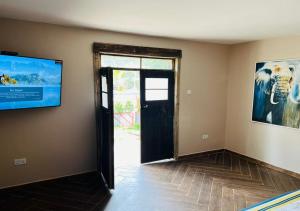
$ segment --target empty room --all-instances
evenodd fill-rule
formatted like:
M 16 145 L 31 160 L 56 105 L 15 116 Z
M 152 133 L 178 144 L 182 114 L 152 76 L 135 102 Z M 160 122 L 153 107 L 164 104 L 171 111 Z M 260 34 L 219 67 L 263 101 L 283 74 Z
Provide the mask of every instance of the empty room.
M 219 211 L 257 211 L 261 210 L 300 211 L 300 0 L 230 0 L 226 1 L 202 0 L 170 1 L 118 0 L 0 0 L 0 211 Z

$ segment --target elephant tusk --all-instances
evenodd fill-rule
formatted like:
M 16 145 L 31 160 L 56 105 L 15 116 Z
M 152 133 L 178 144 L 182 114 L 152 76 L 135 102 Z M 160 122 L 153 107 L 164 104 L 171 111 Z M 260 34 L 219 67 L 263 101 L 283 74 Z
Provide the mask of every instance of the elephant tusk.
M 280 102 L 274 102 L 274 93 L 271 94 L 270 103 L 275 105 L 279 103 Z
M 275 84 L 276 85 L 275 83 L 272 88 L 270 99 L 270 103 L 274 105 L 278 104 L 280 102 L 274 102 L 274 95 L 276 86 L 275 88 Z

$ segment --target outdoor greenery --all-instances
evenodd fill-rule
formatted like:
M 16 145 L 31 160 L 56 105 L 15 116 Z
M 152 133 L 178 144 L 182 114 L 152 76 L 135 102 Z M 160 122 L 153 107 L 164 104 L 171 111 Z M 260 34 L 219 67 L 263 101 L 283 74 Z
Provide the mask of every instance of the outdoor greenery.
M 122 113 L 133 112 L 134 110 L 134 105 L 131 101 L 127 101 L 124 105 L 122 102 L 115 102 L 114 105 L 114 112 L 117 113 Z
M 115 121 L 115 125 L 116 129 L 126 130 L 126 132 L 136 135 L 140 133 L 140 128 L 139 121 L 137 124 L 138 119 L 136 116 L 139 112 L 140 107 L 139 102 L 139 86 L 140 88 L 139 73 L 135 71 L 114 70 L 113 72 L 114 84 L 113 82 L 114 88 L 114 105 Z M 131 113 L 135 111 L 135 114 Z M 124 121 L 127 119 L 129 121 Z
M 172 59 L 164 59 L 154 58 L 134 57 L 119 56 L 111 55 L 101 55 L 101 66 L 104 67 L 109 67 L 120 68 L 118 67 L 126 68 L 147 69 L 152 69 L 169 70 L 173 68 L 173 63 Z
M 139 123 L 135 123 L 132 127 L 128 128 L 129 130 L 133 130 L 140 131 L 140 124 Z
M 136 73 L 137 72 L 129 71 L 114 70 L 113 74 L 114 80 L 114 90 L 115 90 L 119 92 L 123 92 L 127 90 L 135 89 L 139 89 L 139 80 L 137 80 Z
M 164 59 L 148 58 L 142 58 L 142 68 L 145 69 L 156 69 L 167 70 L 171 70 L 173 67 L 173 63 L 171 59 Z

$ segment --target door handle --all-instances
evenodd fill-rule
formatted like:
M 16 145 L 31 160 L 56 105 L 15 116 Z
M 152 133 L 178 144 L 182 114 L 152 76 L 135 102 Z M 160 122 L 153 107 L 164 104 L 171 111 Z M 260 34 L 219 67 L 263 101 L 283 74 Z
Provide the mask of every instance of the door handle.
M 149 107 L 149 105 L 144 105 L 143 108 L 145 109 Z

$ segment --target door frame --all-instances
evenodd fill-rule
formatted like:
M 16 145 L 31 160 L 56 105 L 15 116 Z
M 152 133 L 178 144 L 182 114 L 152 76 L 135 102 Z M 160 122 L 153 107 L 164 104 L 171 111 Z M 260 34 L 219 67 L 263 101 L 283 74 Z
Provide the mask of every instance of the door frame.
M 93 43 L 93 57 L 94 77 L 95 111 L 96 114 L 101 102 L 101 97 L 99 87 L 100 82 L 99 71 L 101 67 L 101 55 L 105 54 L 106 55 L 124 56 L 141 57 L 148 58 L 173 59 L 173 70 L 175 73 L 174 101 L 174 110 L 173 127 L 174 159 L 176 160 L 178 159 L 179 137 L 179 109 L 180 77 L 180 69 L 181 65 L 182 51 L 177 49 L 156 48 L 150 47 L 137 46 L 127 45 L 114 44 L 100 43 Z M 98 149 L 97 157 L 101 158 Z M 97 143 L 97 149 L 102 145 Z M 96 119 L 96 125 L 98 122 Z M 98 131 L 97 133 L 97 138 L 98 137 Z

